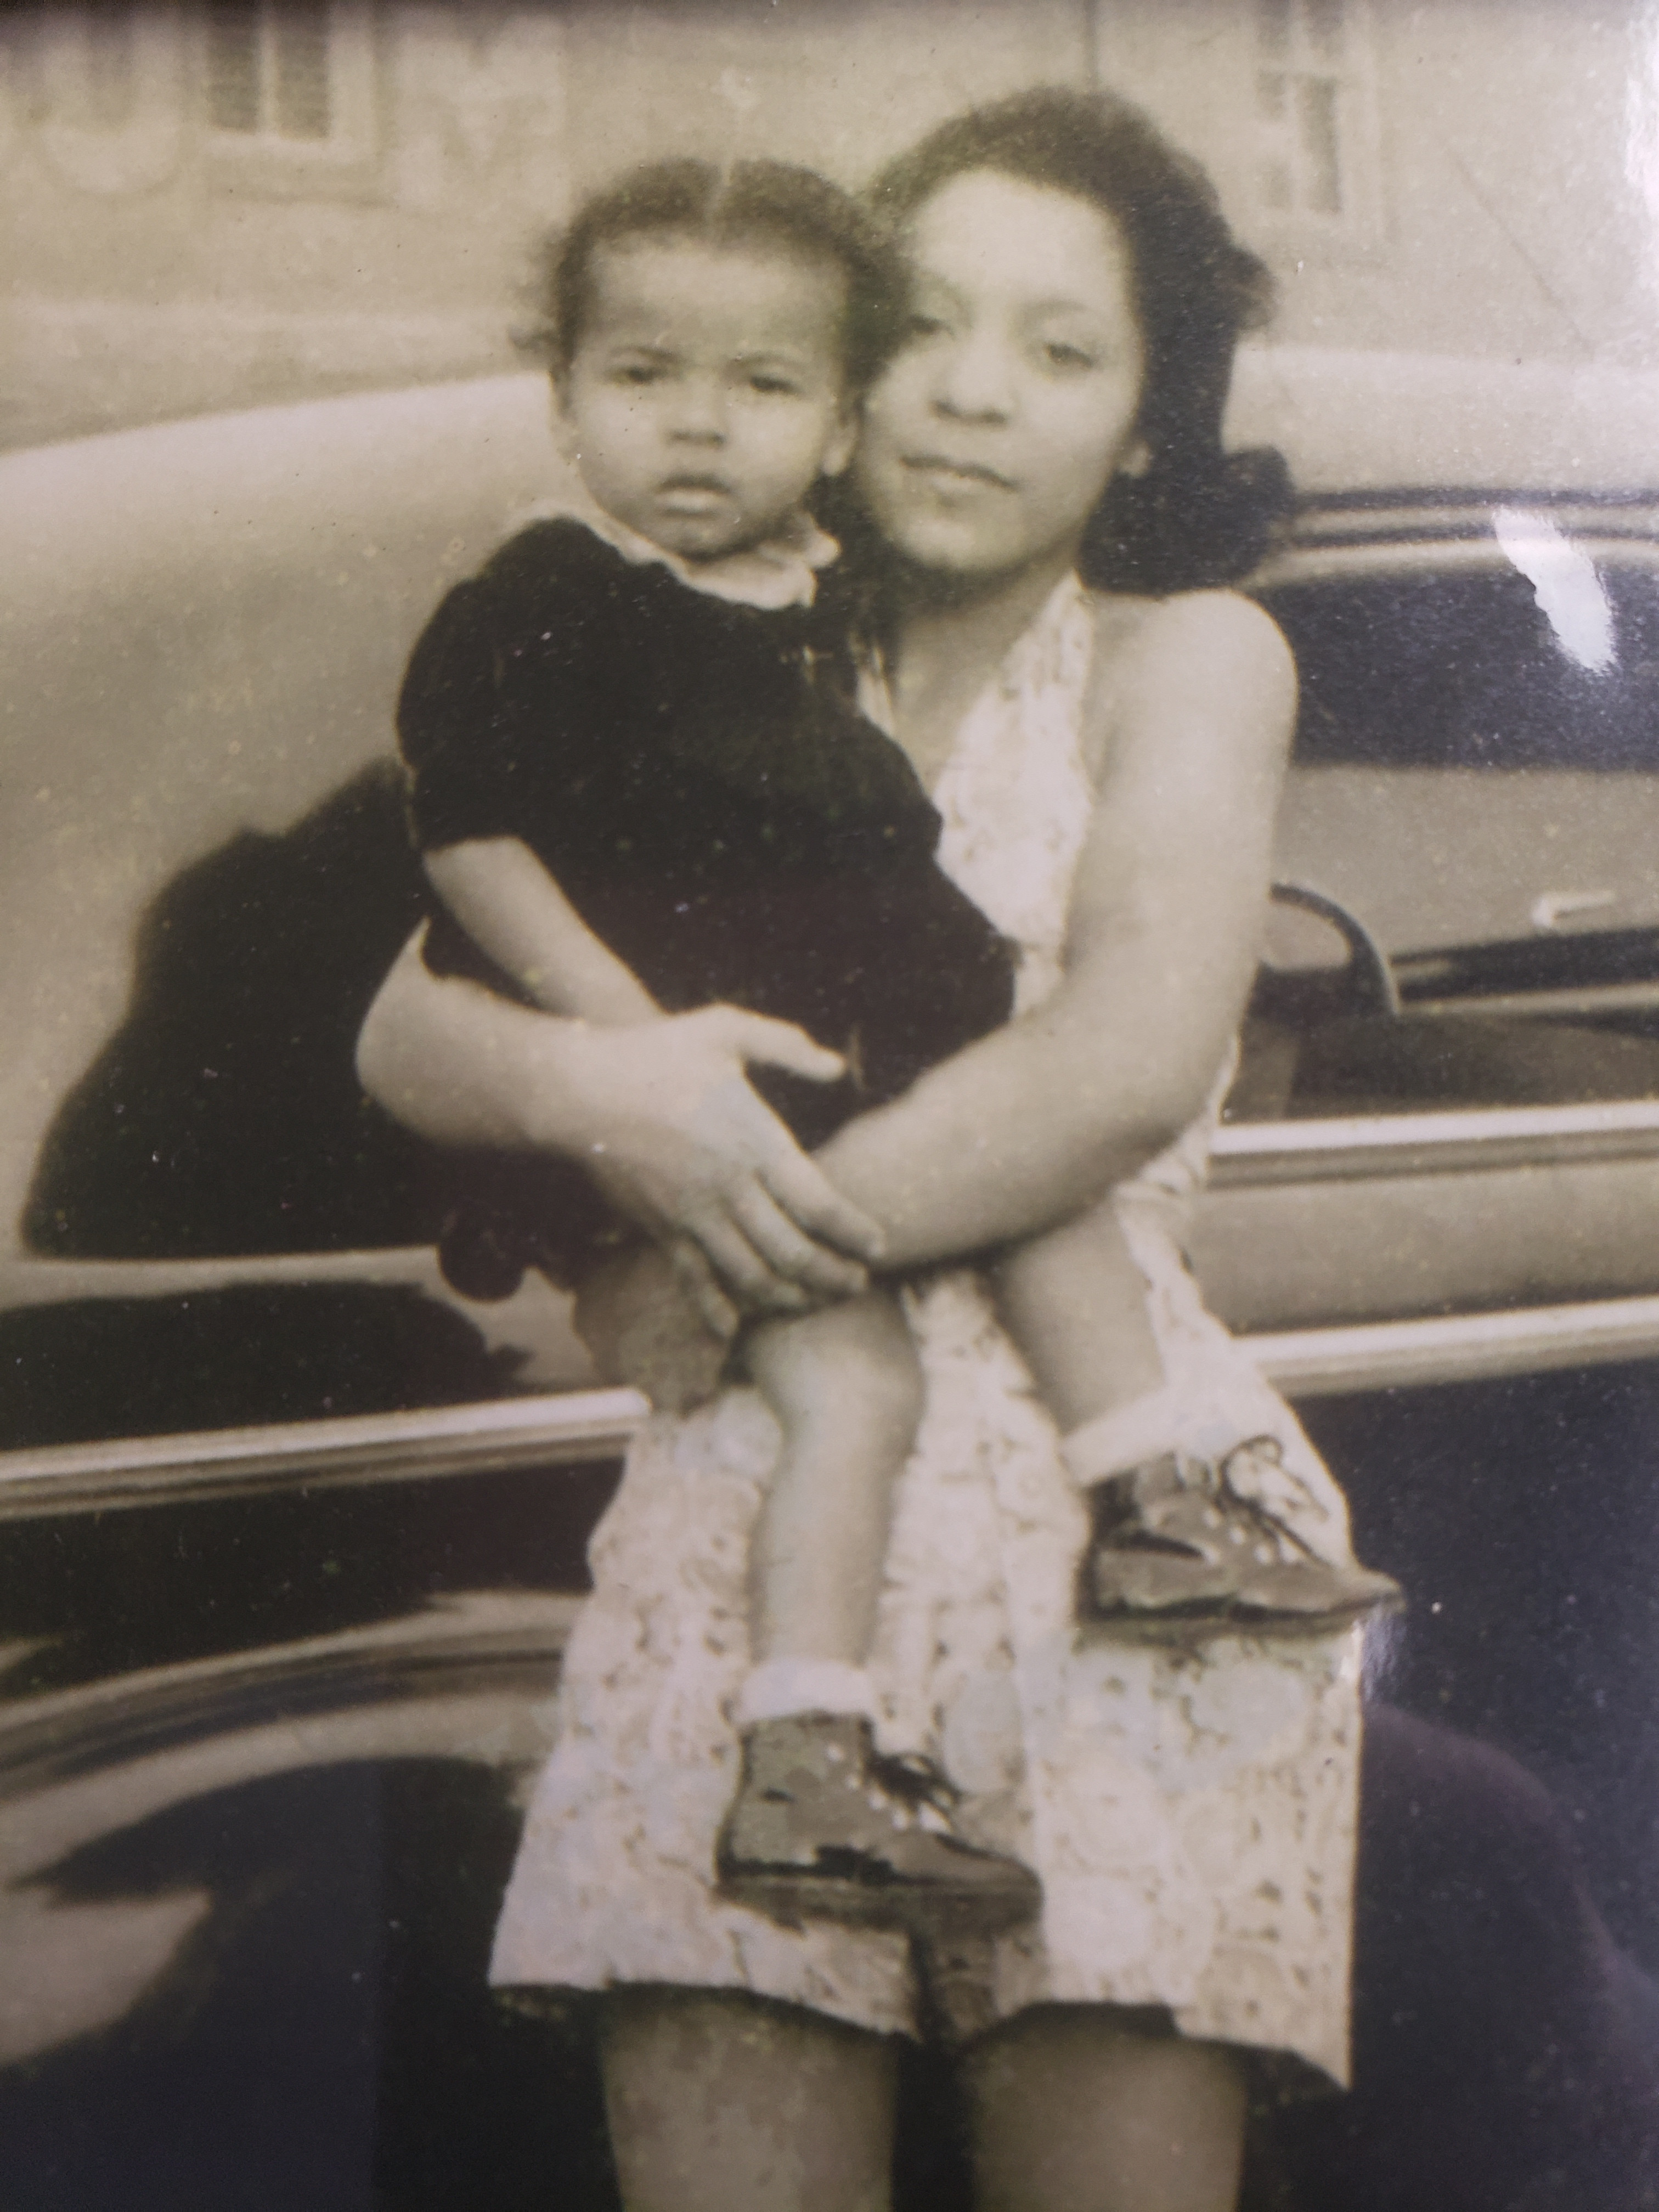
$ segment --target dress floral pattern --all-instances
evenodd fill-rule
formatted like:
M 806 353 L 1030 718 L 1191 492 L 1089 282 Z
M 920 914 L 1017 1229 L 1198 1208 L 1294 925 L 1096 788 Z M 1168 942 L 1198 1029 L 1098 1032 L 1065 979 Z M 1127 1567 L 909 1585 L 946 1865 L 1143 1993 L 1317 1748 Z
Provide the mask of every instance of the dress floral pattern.
M 1347 2001 L 1360 1716 L 1358 1632 L 1312 1639 L 1225 1638 L 1189 1653 L 1077 1640 L 1072 1606 L 1085 1511 L 1060 1460 L 1054 1428 L 972 1270 L 943 1268 L 905 1293 L 927 1382 L 927 1411 L 898 1492 L 872 1665 L 884 1747 L 933 1755 L 967 1794 L 957 1815 L 964 1833 L 1025 1858 L 1042 1879 L 1042 1917 L 995 1944 L 993 2002 L 1002 2016 L 1044 2000 L 1164 2007 L 1182 2033 L 1293 2056 L 1338 2082 L 1347 2079 Z M 903 1938 L 820 1924 L 793 1932 L 721 1900 L 712 1889 L 713 1840 L 736 1783 L 738 1748 L 730 1716 L 748 1665 L 746 1571 L 750 1536 L 777 1454 L 777 1426 L 756 1392 L 735 1388 L 693 1415 L 648 1423 L 590 1549 L 595 1585 L 566 1652 L 558 1742 L 536 1790 L 496 1934 L 491 1981 L 524 1995 L 642 1983 L 747 1989 L 879 2032 L 915 2032 L 918 1997 Z M 962 726 L 934 797 L 945 822 L 941 862 L 1022 950 L 1019 1005 L 1036 1006 L 1056 983 L 1069 894 L 1092 801 L 1079 738 L 1096 626 L 1083 589 L 1070 578 L 1057 589 Z M 1113 1200 L 1138 1265 L 1183 1433 L 1276 1437 L 1284 1464 L 1273 1506 L 1327 1556 L 1347 1555 L 1346 1505 L 1288 1410 L 1203 1305 L 1181 1253 L 1182 1207 L 1199 1182 L 1228 1068 L 1200 1121 Z

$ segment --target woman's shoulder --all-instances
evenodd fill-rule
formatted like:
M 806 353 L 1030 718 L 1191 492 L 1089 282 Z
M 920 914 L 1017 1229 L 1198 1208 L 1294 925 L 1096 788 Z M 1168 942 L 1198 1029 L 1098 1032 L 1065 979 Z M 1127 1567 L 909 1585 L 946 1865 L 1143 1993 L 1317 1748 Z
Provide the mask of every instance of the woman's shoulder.
M 1233 665 L 1242 661 L 1259 662 L 1265 670 L 1290 665 L 1290 650 L 1275 621 L 1257 602 L 1235 589 L 1206 588 L 1155 598 L 1087 590 L 1085 598 L 1094 621 L 1097 657 L 1134 659 L 1156 664 L 1165 659 L 1183 661 L 1194 653 Z
M 1232 744 L 1255 729 L 1269 744 L 1280 744 L 1296 710 L 1296 673 L 1291 651 L 1275 621 L 1256 602 L 1236 590 L 1203 589 L 1154 599 L 1091 591 L 1086 597 L 1096 629 L 1085 742 L 1097 775 L 1124 726 L 1144 721 L 1150 728 L 1176 707 L 1206 720 L 1212 717 Z

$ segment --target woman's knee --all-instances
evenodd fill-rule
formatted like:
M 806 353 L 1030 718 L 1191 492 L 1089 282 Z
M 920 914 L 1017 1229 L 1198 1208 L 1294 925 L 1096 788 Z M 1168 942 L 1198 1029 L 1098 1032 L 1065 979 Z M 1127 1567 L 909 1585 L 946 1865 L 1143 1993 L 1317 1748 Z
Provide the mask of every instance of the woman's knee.
M 625 2212 L 888 2212 L 896 2065 L 891 2041 L 798 2008 L 732 1991 L 642 1987 L 611 1992 L 601 2010 L 600 2050 L 607 2114 Z
M 969 2063 L 968 2082 L 979 2205 L 990 2212 L 1232 2212 L 1242 2162 L 1247 2098 L 1244 2070 L 1230 2048 L 1180 2037 L 1163 2016 L 1104 2006 L 1056 2005 L 1032 2008 L 981 2045 Z
M 1458 2077 L 1472 2102 L 1496 2111 L 1516 2094 L 1535 2112 L 1552 2100 L 1586 2108 L 1597 2090 L 1616 2099 L 1629 2063 L 1631 2027 L 1628 1976 L 1591 1897 L 1559 1809 L 1538 1780 L 1501 1750 L 1386 1707 L 1370 1706 L 1366 1713 L 1355 1937 L 1355 2071 L 1363 2090 L 1394 2086 L 1401 2105 L 1420 2100 L 1426 2081 Z

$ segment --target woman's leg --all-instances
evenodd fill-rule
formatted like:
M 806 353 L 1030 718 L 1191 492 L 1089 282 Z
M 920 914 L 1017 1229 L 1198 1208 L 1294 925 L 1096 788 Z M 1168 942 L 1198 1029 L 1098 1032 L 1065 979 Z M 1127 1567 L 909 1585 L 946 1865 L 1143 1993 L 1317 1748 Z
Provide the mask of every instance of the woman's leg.
M 713 1397 L 724 1377 L 732 1346 L 709 1329 L 665 1254 L 653 1244 L 640 1241 L 608 1254 L 586 1272 L 577 1286 L 572 1319 L 600 1381 L 642 1389 L 658 1412 L 686 1413 Z
M 1045 2005 L 1022 2014 L 970 2054 L 968 2080 L 977 2212 L 1232 2212 L 1239 2187 L 1246 2110 L 1245 2079 L 1236 2057 L 1222 2046 L 1135 2031 L 1109 2007 Z
M 889 2212 L 896 2056 L 890 2040 L 737 1992 L 642 1989 L 613 1993 L 605 2002 L 601 2054 L 607 2112 L 624 2212 Z
M 1353 2090 L 1347 2097 L 1310 2100 L 1285 2107 L 1271 2122 L 1269 2158 L 1293 2203 L 1378 2212 L 1405 2205 L 1500 2212 L 1520 2206 L 1632 2208 L 1659 2201 L 1659 2016 L 1651 1986 L 1617 1950 L 1587 1888 L 1568 1826 L 1540 1783 L 1500 1749 L 1376 1704 L 1365 1709 L 1353 1966 Z

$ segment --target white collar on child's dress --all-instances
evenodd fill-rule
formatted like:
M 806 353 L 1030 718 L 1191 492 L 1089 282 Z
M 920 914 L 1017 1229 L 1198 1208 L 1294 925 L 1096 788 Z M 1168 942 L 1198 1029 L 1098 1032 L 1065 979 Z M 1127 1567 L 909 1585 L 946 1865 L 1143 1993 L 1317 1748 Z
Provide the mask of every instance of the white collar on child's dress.
M 841 550 L 838 541 L 819 529 L 805 509 L 797 509 L 778 532 L 759 544 L 706 562 L 689 562 L 610 516 L 580 484 L 569 495 L 538 503 L 517 519 L 520 522 L 563 518 L 578 521 L 634 565 L 662 565 L 690 588 L 717 599 L 771 611 L 814 604 L 817 572 L 836 560 Z

